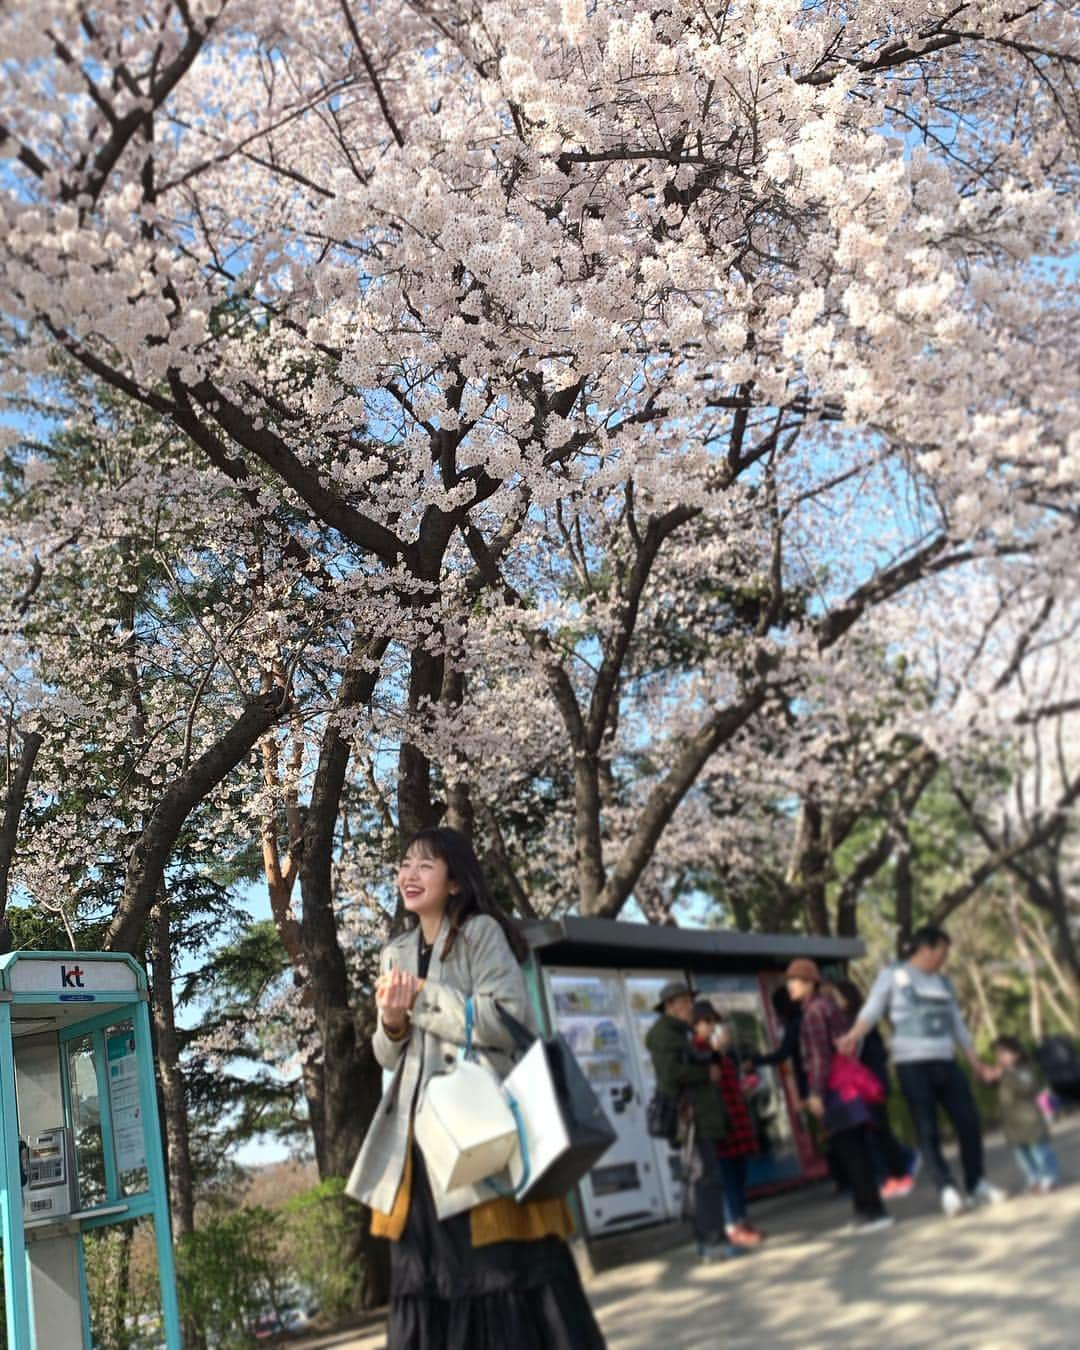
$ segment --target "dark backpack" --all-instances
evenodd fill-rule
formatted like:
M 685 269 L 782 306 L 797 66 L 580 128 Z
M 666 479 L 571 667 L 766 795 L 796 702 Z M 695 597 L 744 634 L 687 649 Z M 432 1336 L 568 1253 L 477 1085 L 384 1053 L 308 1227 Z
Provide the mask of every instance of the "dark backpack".
M 646 1129 L 651 1137 L 663 1139 L 672 1144 L 677 1142 L 679 1120 L 678 1099 L 672 1095 L 656 1090 L 646 1106 Z
M 1080 1055 L 1072 1041 L 1064 1035 L 1054 1035 L 1042 1040 L 1036 1051 L 1036 1057 L 1043 1074 L 1052 1087 L 1073 1087 L 1080 1086 Z

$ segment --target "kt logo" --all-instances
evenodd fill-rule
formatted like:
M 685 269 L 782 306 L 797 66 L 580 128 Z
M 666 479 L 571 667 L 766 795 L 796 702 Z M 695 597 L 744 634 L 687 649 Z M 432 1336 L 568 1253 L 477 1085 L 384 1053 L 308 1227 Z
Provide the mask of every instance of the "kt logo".
M 65 965 L 61 965 L 61 982 L 63 987 L 68 988 L 84 988 L 83 979 L 84 972 L 80 966 L 74 966 L 70 968 Z

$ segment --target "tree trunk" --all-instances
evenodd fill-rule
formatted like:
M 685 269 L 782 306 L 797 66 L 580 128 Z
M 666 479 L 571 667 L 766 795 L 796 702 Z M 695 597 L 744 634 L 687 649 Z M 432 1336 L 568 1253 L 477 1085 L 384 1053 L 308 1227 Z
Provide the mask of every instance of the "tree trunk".
M 173 992 L 173 960 L 171 926 L 167 898 L 163 887 L 159 899 L 150 916 L 150 966 L 152 986 L 151 1006 L 164 1119 L 172 1233 L 174 1245 L 195 1231 L 195 1201 L 186 1092 L 180 1060 Z M 205 1350 L 206 1342 L 201 1330 L 186 1317 L 181 1328 L 185 1350 Z
M 185 1089 L 180 1060 L 172 982 L 173 974 L 172 935 L 167 897 L 162 887 L 161 895 L 150 916 L 150 962 L 153 993 L 151 1008 L 154 1023 L 159 1074 L 162 1087 L 171 1214 L 174 1239 L 194 1232 L 194 1188 Z
M 398 819 L 400 835 L 403 841 L 436 823 L 437 814 L 431 795 L 431 765 L 429 759 L 415 744 L 407 740 L 400 745 L 398 783 Z M 443 683 L 443 662 L 441 657 L 422 650 L 415 650 L 411 656 L 408 708 L 410 718 L 421 718 L 425 707 L 439 698 Z
M 7 772 L 8 789 L 5 796 L 3 814 L 0 824 L 0 955 L 11 951 L 11 936 L 6 913 L 9 894 L 10 872 L 16 850 L 19 825 L 34 764 L 44 738 L 38 732 L 28 732 L 23 735 L 17 766 L 8 761 Z
M 1074 1007 L 1080 1008 L 1080 956 L 1073 930 L 1067 897 L 1060 873 L 1060 852 L 1054 857 L 1050 873 L 1048 892 L 1048 906 L 1054 927 L 1056 952 L 1063 967 L 1070 986 L 1069 993 Z
M 896 855 L 894 885 L 897 938 L 897 956 L 901 958 L 907 954 L 914 926 L 914 892 L 910 841 L 905 827 Z
M 992 1039 L 996 1039 L 998 1032 L 998 1028 L 979 968 L 978 961 L 970 961 L 965 965 L 975 991 L 982 1018 L 986 1025 Z
M 597 911 L 605 882 L 602 841 L 602 807 L 597 758 L 582 747 L 575 747 L 574 756 L 575 796 L 575 859 L 578 899 L 582 914 L 588 915 Z
M 827 856 L 824 843 L 823 813 L 814 793 L 810 792 L 805 796 L 801 808 L 794 874 L 789 876 L 789 881 L 801 884 L 803 894 L 804 916 L 807 933 L 817 936 L 830 936 L 831 928 L 827 899 L 825 872 Z
M 370 1025 L 359 1026 L 352 1004 L 352 991 L 344 954 L 339 941 L 334 906 L 332 863 L 335 836 L 350 753 L 351 736 L 343 735 L 338 721 L 332 718 L 323 738 L 305 823 L 300 873 L 302 908 L 300 931 L 307 985 L 321 1048 L 321 1092 L 315 1097 L 321 1128 L 315 1147 L 322 1178 L 347 1176 L 381 1096 L 381 1072 L 370 1047 Z M 371 1241 L 366 1214 L 358 1230 L 353 1252 L 362 1265 L 356 1299 L 361 1307 L 381 1306 L 386 1300 L 388 1266 L 384 1246 Z M 371 697 L 377 677 L 376 664 L 387 644 L 377 639 L 360 653 L 355 667 L 344 675 L 334 710 L 341 714 L 364 704 Z

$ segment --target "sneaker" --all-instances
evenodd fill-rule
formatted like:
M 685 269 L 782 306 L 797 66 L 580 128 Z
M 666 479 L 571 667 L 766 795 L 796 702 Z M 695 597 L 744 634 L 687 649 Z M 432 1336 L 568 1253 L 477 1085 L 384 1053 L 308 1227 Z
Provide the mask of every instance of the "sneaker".
M 728 1229 L 727 1235 L 730 1243 L 735 1246 L 742 1248 L 749 1248 L 758 1246 L 763 1240 L 763 1235 L 748 1224 L 737 1224 Z
M 1037 1183 L 1033 1189 L 1044 1195 L 1052 1193 L 1059 1188 L 1060 1182 L 1052 1178 L 1045 1178 Z
M 719 1261 L 749 1254 L 748 1249 L 736 1246 L 728 1242 L 720 1243 L 698 1244 L 698 1255 L 700 1264 L 712 1264 Z
M 984 1178 L 979 1182 L 971 1193 L 971 1201 L 978 1205 L 989 1206 L 1001 1203 L 1008 1198 L 1007 1193 L 1003 1190 L 993 1185 Z
M 964 1198 L 955 1186 L 950 1185 L 943 1188 L 940 1199 L 943 1213 L 950 1218 L 960 1215 L 967 1207 Z
M 910 1173 L 901 1177 L 890 1177 L 885 1181 L 880 1189 L 880 1195 L 883 1200 L 898 1198 L 903 1198 L 911 1194 L 915 1186 L 915 1179 Z
M 861 1236 L 890 1229 L 896 1222 L 893 1216 L 886 1214 L 872 1218 L 865 1218 L 856 1220 L 843 1231 L 853 1236 Z

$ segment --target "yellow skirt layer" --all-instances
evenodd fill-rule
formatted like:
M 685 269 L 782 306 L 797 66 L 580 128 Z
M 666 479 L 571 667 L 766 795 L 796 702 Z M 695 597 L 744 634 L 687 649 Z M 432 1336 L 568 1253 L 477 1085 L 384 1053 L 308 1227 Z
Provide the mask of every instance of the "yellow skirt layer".
M 565 1200 L 561 1198 L 555 1199 L 518 1202 L 509 1197 L 496 1197 L 469 1210 L 472 1246 L 479 1247 L 503 1241 L 536 1241 L 551 1236 L 567 1239 L 573 1232 L 573 1220 Z M 372 1211 L 371 1234 L 394 1241 L 401 1239 L 408 1218 L 413 1172 L 411 1147 L 407 1153 L 402 1177 L 391 1212 Z

